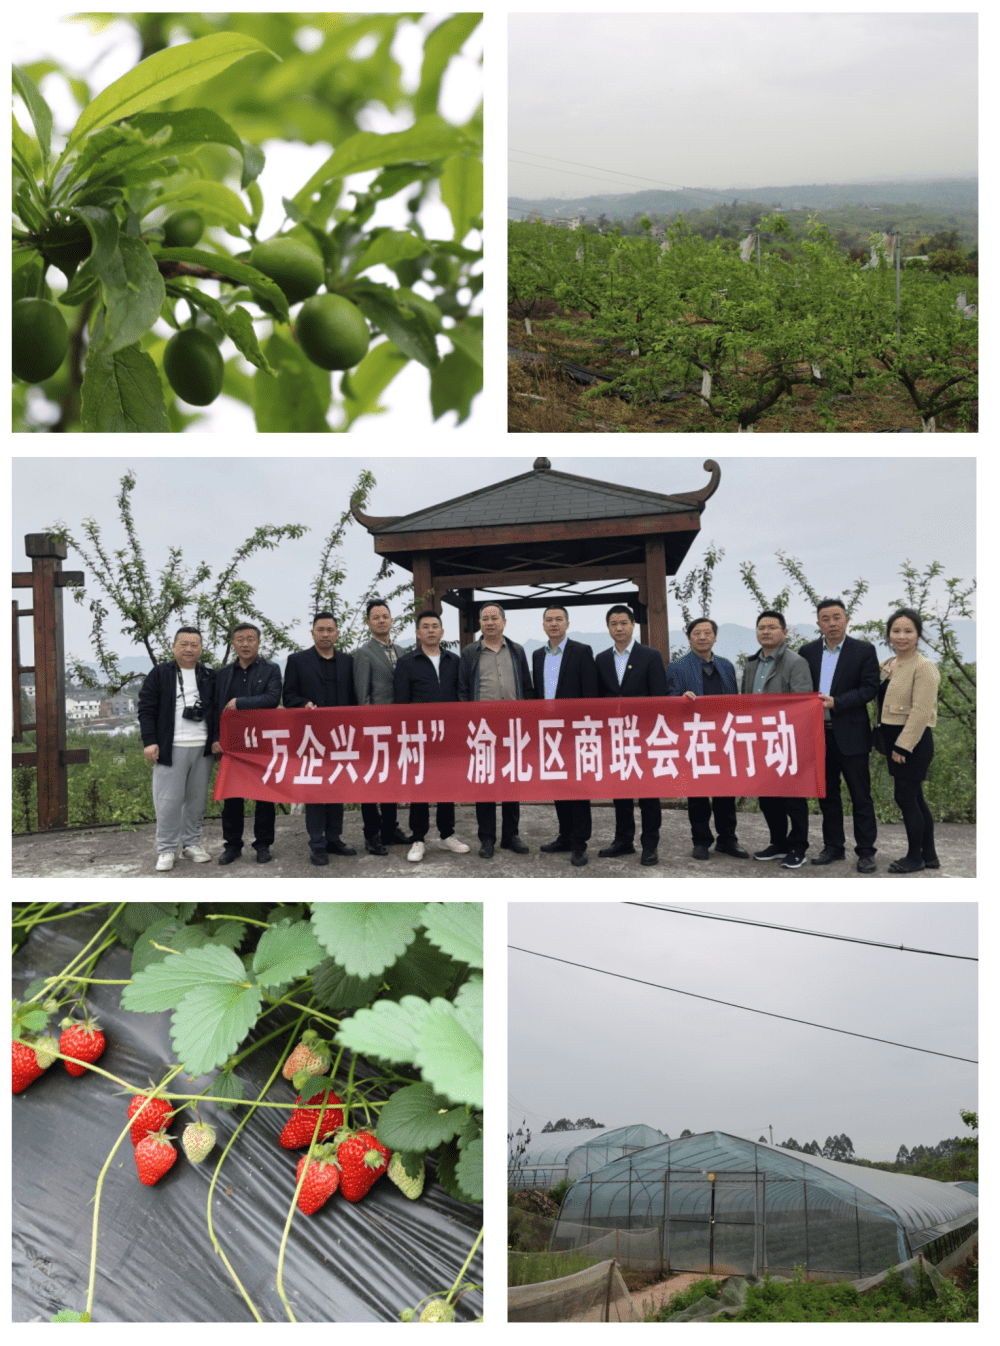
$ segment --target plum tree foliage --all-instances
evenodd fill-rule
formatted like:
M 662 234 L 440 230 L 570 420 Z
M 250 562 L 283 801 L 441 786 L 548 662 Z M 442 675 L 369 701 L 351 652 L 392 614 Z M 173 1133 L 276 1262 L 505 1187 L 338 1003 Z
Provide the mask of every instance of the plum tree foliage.
M 470 312 L 482 287 L 482 107 L 463 125 L 454 125 L 437 112 L 443 75 L 482 19 L 478 13 L 451 14 L 425 34 L 419 87 L 406 93 L 392 48 L 399 29 L 421 19 L 420 14 L 181 14 L 81 15 L 97 28 L 123 18 L 138 28 L 142 60 L 102 92 L 48 60 L 13 68 L 13 83 L 29 117 L 13 126 L 13 302 L 29 298 L 55 304 L 68 321 L 68 359 L 22 359 L 13 390 L 14 431 L 181 432 L 199 418 L 178 400 L 163 365 L 169 339 L 153 329 L 161 323 L 236 347 L 225 361 L 220 391 L 252 408 L 258 432 L 345 432 L 359 417 L 380 413 L 379 397 L 411 360 L 427 368 L 434 419 L 454 410 L 463 422 L 482 383 L 482 318 Z M 289 307 L 318 292 L 348 301 L 372 340 L 357 365 L 334 377 L 311 360 L 293 336 Z M 330 146 L 332 152 L 293 196 L 281 198 L 285 220 L 273 240 L 257 237 L 265 205 L 259 179 L 266 160 L 260 145 L 278 140 Z M 62 144 L 38 83 L 52 72 L 64 76 L 82 111 Z M 451 239 L 428 239 L 417 213 L 438 192 L 452 219 Z M 384 135 L 361 129 L 365 111 L 377 102 L 411 125 Z M 404 228 L 371 224 L 377 205 L 402 193 L 409 213 Z M 32 412 L 31 383 L 43 383 L 46 398 L 60 409 L 51 427 Z M 375 171 L 365 190 L 344 190 L 346 176 Z M 389 285 L 367 275 L 381 265 L 394 276 Z M 188 338 L 180 349 L 201 350 L 214 367 L 208 347 Z M 197 383 L 203 393 L 215 387 L 214 372 Z M 55 324 L 34 323 L 41 339 Z

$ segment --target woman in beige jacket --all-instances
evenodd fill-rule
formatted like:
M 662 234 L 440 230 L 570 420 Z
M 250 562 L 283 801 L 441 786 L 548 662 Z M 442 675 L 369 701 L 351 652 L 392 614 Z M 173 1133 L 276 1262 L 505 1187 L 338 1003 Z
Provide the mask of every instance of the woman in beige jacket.
M 917 643 L 922 634 L 922 620 L 912 608 L 900 608 L 889 618 L 886 629 L 887 639 L 896 655 L 881 665 L 881 681 L 878 696 L 879 715 L 890 774 L 894 783 L 894 798 L 902 814 L 908 842 L 907 855 L 889 865 L 889 873 L 912 873 L 927 868 L 940 868 L 934 845 L 933 819 L 923 795 L 922 785 L 934 752 L 932 728 L 936 723 L 939 674 L 933 663 L 918 652 Z

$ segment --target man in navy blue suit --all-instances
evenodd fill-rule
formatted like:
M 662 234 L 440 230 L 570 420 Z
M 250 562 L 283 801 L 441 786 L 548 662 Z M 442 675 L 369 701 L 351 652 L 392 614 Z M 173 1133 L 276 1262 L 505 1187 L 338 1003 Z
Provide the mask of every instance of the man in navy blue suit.
M 533 653 L 533 683 L 537 699 L 592 698 L 598 696 L 598 680 L 591 646 L 568 639 L 569 617 L 565 607 L 551 605 L 543 612 L 543 628 L 548 639 L 547 644 Z M 542 852 L 571 852 L 571 865 L 583 868 L 588 862 L 586 852 L 592 826 L 590 799 L 554 801 L 559 828 L 556 840 L 539 847 Z
M 283 695 L 284 707 L 310 709 L 326 706 L 357 705 L 351 654 L 335 652 L 339 626 L 329 611 L 316 614 L 312 628 L 313 648 L 291 654 L 286 662 Z M 329 865 L 328 855 L 354 856 L 357 851 L 341 841 L 344 812 L 343 803 L 306 803 L 305 818 L 309 841 L 311 863 L 318 866 Z
M 817 622 L 823 638 L 806 644 L 798 651 L 810 668 L 814 690 L 821 694 L 824 706 L 826 753 L 826 796 L 819 801 L 823 819 L 823 851 L 810 862 L 814 865 L 825 865 L 845 859 L 845 834 L 840 779 L 846 782 L 852 803 L 857 870 L 862 873 L 875 873 L 877 822 L 871 794 L 869 762 L 872 734 L 866 705 L 876 697 L 879 684 L 879 666 L 874 646 L 846 635 L 848 615 L 840 599 L 823 599 L 817 607 Z
M 595 663 L 601 697 L 667 696 L 667 681 L 663 661 L 659 651 L 641 644 L 634 637 L 634 615 L 625 605 L 614 605 L 607 611 L 606 622 L 615 646 L 598 654 Z M 639 799 L 641 822 L 641 866 L 652 866 L 658 864 L 658 846 L 662 815 L 660 802 L 657 798 Z M 635 822 L 633 800 L 615 799 L 615 836 L 611 845 L 599 851 L 599 857 L 610 858 L 634 853 Z

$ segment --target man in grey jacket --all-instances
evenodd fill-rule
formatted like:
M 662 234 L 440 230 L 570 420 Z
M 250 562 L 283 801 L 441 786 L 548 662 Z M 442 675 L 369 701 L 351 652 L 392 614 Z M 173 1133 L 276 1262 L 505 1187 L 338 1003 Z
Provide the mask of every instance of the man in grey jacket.
M 353 653 L 354 682 L 358 705 L 384 705 L 393 703 L 393 683 L 396 664 L 405 649 L 391 641 L 392 620 L 388 606 L 383 600 L 373 599 L 367 604 L 366 619 L 372 638 Z M 397 803 L 362 803 L 361 810 L 366 850 L 372 855 L 387 856 L 390 844 L 409 844 L 411 840 L 397 825 Z
M 761 648 L 744 665 L 741 691 L 745 694 L 762 693 L 813 692 L 812 676 L 806 661 L 786 646 L 787 630 L 784 615 L 776 610 L 764 610 L 757 619 L 756 635 Z M 769 826 L 770 845 L 755 853 L 754 858 L 760 861 L 780 860 L 782 868 L 795 869 L 804 865 L 808 846 L 808 803 L 806 798 L 782 797 L 759 797 L 760 808 Z

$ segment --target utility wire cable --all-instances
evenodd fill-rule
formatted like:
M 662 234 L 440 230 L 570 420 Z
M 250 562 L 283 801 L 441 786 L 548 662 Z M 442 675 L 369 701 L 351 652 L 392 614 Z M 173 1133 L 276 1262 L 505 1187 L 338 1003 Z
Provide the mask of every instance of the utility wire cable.
M 899 951 L 978 962 L 978 957 L 967 955 L 960 955 L 914 948 L 877 941 L 788 926 L 746 918 L 701 911 L 683 907 L 677 907 L 631 901 L 622 904 L 637 906 L 672 914 L 677 914 L 755 926 L 763 928 L 848 942 L 856 943 Z
M 918 1047 L 847 1030 L 841 1029 L 730 1002 L 700 994 L 671 987 L 546 954 L 516 946 L 508 945 L 509 949 L 620 979 L 742 1010 L 822 1029 L 844 1035 L 852 1036 L 923 1053 L 936 1055 L 978 1065 L 978 1060 Z

